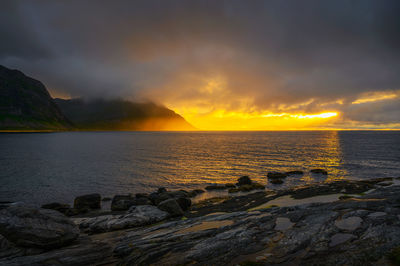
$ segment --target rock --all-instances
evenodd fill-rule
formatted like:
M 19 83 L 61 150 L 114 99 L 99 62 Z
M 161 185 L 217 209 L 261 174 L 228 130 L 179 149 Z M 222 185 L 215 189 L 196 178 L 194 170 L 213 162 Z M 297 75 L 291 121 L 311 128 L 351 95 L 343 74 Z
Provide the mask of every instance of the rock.
M 74 201 L 74 208 L 78 210 L 89 209 L 100 209 L 101 207 L 101 198 L 100 194 L 94 193 L 96 194 L 90 194 L 77 197 Z
M 135 196 L 137 198 L 149 198 L 149 194 L 145 193 L 136 193 Z
M 361 224 L 363 220 L 359 217 L 355 216 L 353 216 L 344 219 L 336 220 L 335 222 L 335 226 L 342 230 L 353 231 L 358 228 Z
M 161 210 L 168 212 L 171 216 L 175 217 L 176 216 L 182 216 L 184 212 L 183 211 L 182 209 L 175 199 L 168 199 L 159 203 L 157 207 Z
M 50 209 L 58 211 L 64 214 L 66 214 L 67 213 L 69 209 L 71 209 L 69 204 L 56 203 L 55 201 L 55 203 L 51 203 L 42 205 L 41 208 L 46 209 Z
M 282 184 L 284 181 L 281 179 L 272 179 L 268 181 L 271 183 L 274 184 Z
M 144 205 L 152 205 L 152 202 L 147 198 L 143 197 L 137 198 L 130 195 L 115 195 L 113 199 L 111 205 L 111 210 L 114 211 L 119 211 L 128 210 L 131 206 Z
M 208 185 L 210 186 L 206 186 L 205 189 L 208 190 L 223 190 L 228 188 L 223 185 Z
M 228 193 L 235 193 L 239 192 L 239 188 L 230 188 L 228 191 Z
M 241 177 L 236 181 L 238 181 L 236 185 L 239 186 L 246 185 L 250 185 L 252 184 L 252 180 L 247 176 L 243 176 Z
M 82 220 L 80 224 L 80 228 L 90 233 L 96 233 L 105 232 L 124 229 L 147 225 L 158 222 L 162 221 L 168 217 L 168 213 L 159 209 L 152 205 L 141 205 L 139 206 L 132 206 L 129 210 L 127 214 L 121 215 L 108 215 L 98 216 L 93 218 L 89 218 Z
M 231 183 L 229 183 L 225 184 L 225 187 L 228 188 L 235 188 L 236 187 L 235 184 Z
M 309 171 L 312 173 L 320 174 L 324 175 L 327 175 L 328 173 L 326 170 L 322 169 L 313 169 Z
M 338 233 L 331 237 L 331 242 L 330 240 L 329 246 L 332 247 L 336 246 L 336 245 L 344 243 L 352 239 L 356 238 L 356 236 L 352 234 L 348 234 Z
M 8 248 L 9 248 L 10 245 L 9 241 L 0 234 L 0 251 L 2 251 Z
M 8 258 L 0 259 L 0 265 L 14 266 L 27 265 L 72 265 L 76 266 L 93 265 L 102 265 L 107 264 L 107 259 L 112 258 L 112 246 L 107 243 L 98 241 L 94 242 L 84 243 L 49 251 L 44 253 L 24 256 L 19 256 L 13 255 Z
M 289 229 L 293 227 L 294 223 L 291 222 L 289 218 L 283 217 L 277 217 L 275 222 L 275 226 L 274 229 L 278 231 L 284 231 Z
M 163 193 L 167 192 L 166 188 L 162 187 L 158 188 L 157 194 L 158 193 Z
M 286 175 L 302 175 L 305 173 L 303 171 L 297 170 L 293 170 L 295 171 L 290 171 L 286 172 Z
M 0 211 L 0 233 L 9 240 L 20 246 L 40 248 L 47 249 L 51 249 L 67 245 L 77 239 L 79 232 L 78 227 L 69 219 L 58 211 L 47 209 L 40 209 L 35 207 L 19 205 L 16 205 Z
M 200 189 L 195 189 L 189 192 L 188 193 L 188 197 L 194 197 L 205 192 L 204 190 Z
M 106 197 L 102 198 L 102 201 L 109 201 L 113 200 L 109 197 Z
M 253 184 L 247 185 L 243 185 L 237 188 L 232 188 L 227 191 L 230 193 L 243 192 L 247 192 L 258 189 L 265 189 L 265 186 L 262 185 L 258 183 L 254 182 L 251 183 Z
M 149 196 L 149 198 L 152 202 L 154 205 L 158 205 L 161 202 L 168 199 L 173 198 L 173 195 L 169 194 L 171 193 L 163 192 L 165 193 L 160 193 L 154 192 L 156 193 L 151 193 Z
M 370 218 L 375 218 L 385 216 L 388 214 L 385 212 L 374 212 L 372 213 L 371 213 L 367 216 Z
M 268 172 L 267 175 L 268 178 L 271 179 L 277 179 L 286 178 L 287 176 L 287 174 L 286 173 L 276 172 Z
M 77 210 L 79 209 L 77 209 L 71 208 L 67 210 L 64 214 L 67 216 L 73 216 L 88 212 L 90 210 L 86 209 Z
M 189 197 L 189 193 L 187 191 L 183 190 L 177 190 L 179 191 L 174 191 L 168 192 L 168 195 L 172 198 L 178 198 L 185 197 Z
M 389 181 L 383 181 L 378 183 L 375 185 L 384 186 L 388 186 L 393 185 L 393 182 Z
M 0 210 L 7 208 L 13 204 L 15 204 L 13 202 L 3 201 L 5 202 L 0 202 Z
M 183 197 L 179 197 L 181 198 L 177 198 L 176 200 L 179 205 L 183 211 L 185 211 L 189 209 L 191 205 L 191 200 L 189 198 Z

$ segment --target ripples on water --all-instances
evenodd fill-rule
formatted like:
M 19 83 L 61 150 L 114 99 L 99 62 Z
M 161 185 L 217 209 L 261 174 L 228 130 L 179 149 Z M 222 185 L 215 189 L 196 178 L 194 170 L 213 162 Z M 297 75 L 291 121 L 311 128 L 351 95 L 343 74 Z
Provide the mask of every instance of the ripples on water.
M 71 202 L 75 196 L 87 193 L 99 192 L 104 196 L 111 196 L 117 193 L 125 193 L 150 192 L 161 185 L 171 189 L 184 188 L 201 188 L 210 183 L 234 183 L 239 176 L 246 175 L 272 189 L 311 183 L 344 179 L 358 179 L 391 176 L 400 176 L 400 131 L 311 131 L 307 132 L 123 132 L 80 132 L 17 134 L 0 134 L 0 201 L 10 201 L 22 200 L 40 203 L 52 201 Z M 287 171 L 289 170 L 304 170 L 306 175 L 288 177 L 283 185 L 276 186 L 268 183 L 266 176 L 268 171 Z M 311 168 L 323 168 L 329 171 L 328 177 L 308 174 Z

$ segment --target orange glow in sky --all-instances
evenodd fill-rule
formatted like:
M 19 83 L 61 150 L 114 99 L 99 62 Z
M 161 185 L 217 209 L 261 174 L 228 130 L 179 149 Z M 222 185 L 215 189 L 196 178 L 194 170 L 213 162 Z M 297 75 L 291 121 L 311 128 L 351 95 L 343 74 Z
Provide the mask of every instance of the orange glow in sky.
M 325 112 L 314 114 L 279 113 L 269 113 L 271 112 L 261 113 L 229 112 L 223 110 L 219 110 L 204 114 L 198 113 L 195 110 L 185 109 L 179 112 L 187 121 L 200 130 L 302 130 L 318 128 L 329 122 L 330 122 L 338 116 L 338 112 Z

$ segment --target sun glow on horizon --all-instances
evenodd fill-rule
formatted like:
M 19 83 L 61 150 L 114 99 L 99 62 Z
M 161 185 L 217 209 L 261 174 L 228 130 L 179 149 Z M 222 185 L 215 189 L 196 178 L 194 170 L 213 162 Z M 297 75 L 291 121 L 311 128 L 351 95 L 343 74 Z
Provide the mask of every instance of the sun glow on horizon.
M 339 115 L 339 113 L 334 111 L 310 114 L 300 113 L 284 113 L 262 112 L 242 112 L 234 111 L 218 110 L 202 114 L 195 111 L 195 109 L 183 109 L 176 111 L 184 117 L 187 121 L 200 130 L 252 130 L 302 130 L 313 129 L 325 124 Z

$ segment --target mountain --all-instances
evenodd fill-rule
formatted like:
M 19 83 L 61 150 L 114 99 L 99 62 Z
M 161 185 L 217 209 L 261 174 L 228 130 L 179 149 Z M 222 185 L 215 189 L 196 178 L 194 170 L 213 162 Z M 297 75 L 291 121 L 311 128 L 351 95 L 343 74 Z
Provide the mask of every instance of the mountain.
M 70 128 L 71 124 L 62 113 L 51 97 L 44 85 L 39 81 L 25 75 L 21 72 L 17 70 L 12 70 L 0 65 L 0 130 L 64 130 Z
M 168 108 L 151 103 L 136 103 L 119 99 L 110 100 L 100 99 L 93 100 L 75 99 L 68 100 L 60 99 L 54 99 L 61 110 L 65 115 L 78 129 L 85 130 L 151 130 L 155 131 L 164 130 L 196 130 L 193 126 L 188 123 L 185 119 Z

